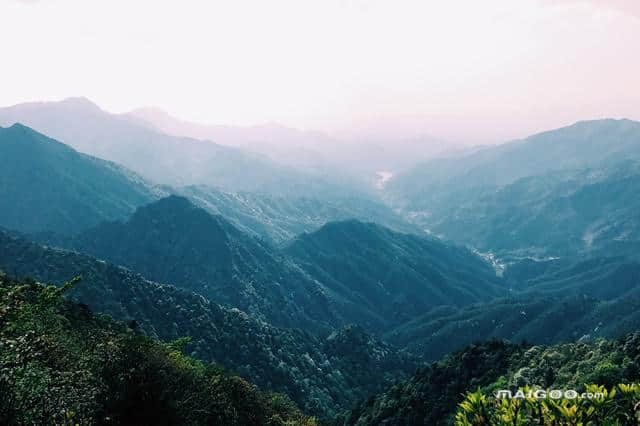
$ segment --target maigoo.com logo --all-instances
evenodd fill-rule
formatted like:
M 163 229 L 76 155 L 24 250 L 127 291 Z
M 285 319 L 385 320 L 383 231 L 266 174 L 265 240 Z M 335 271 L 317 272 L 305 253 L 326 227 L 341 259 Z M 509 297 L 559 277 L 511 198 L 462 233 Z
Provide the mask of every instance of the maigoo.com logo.
M 542 389 L 527 389 L 529 390 L 520 389 L 515 392 L 503 389 L 495 392 L 495 397 L 499 399 L 534 399 L 541 400 L 549 398 L 557 400 L 564 399 L 572 400 L 577 399 L 601 399 L 605 396 L 604 392 L 584 392 L 580 393 L 574 389 L 565 389 L 567 390 L 553 389 L 548 390 Z
M 464 400 L 459 403 L 455 418 L 455 426 L 497 426 L 530 425 L 550 426 L 565 425 L 640 425 L 640 384 L 620 384 L 610 387 L 594 384 L 586 384 L 576 389 L 546 389 L 525 387 L 511 390 L 503 389 L 489 393 L 483 393 L 481 389 L 466 394 Z

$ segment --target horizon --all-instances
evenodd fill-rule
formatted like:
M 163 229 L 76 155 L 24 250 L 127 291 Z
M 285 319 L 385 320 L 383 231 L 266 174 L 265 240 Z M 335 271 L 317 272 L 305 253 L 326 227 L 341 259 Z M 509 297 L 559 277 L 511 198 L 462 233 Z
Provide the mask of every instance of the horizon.
M 186 7 L 148 2 L 99 4 L 74 0 L 11 0 L 0 5 L 0 14 L 8 18 L 0 35 L 17 41 L 5 47 L 5 56 L 21 59 L 3 70 L 6 81 L 14 82 L 0 96 L 0 104 L 7 106 L 25 102 L 57 100 L 80 96 L 90 99 L 106 111 L 120 114 L 137 108 L 154 107 L 184 121 L 209 125 L 256 126 L 273 123 L 296 129 L 322 132 L 342 139 L 391 141 L 429 136 L 456 145 L 481 145 L 501 143 L 584 120 L 615 118 L 640 119 L 640 88 L 633 84 L 640 73 L 640 60 L 624 49 L 640 37 L 640 5 L 631 1 L 556 0 L 494 1 L 480 4 L 458 1 L 442 5 L 410 1 L 392 5 L 386 2 L 332 1 L 320 5 L 301 2 L 188 3 Z
M 16 107 L 32 104 L 53 104 L 77 101 L 81 101 L 99 109 L 106 114 L 123 117 L 141 112 L 147 112 L 164 116 L 170 119 L 189 125 L 202 126 L 206 128 L 255 129 L 280 129 L 291 130 L 304 133 L 319 134 L 340 142 L 349 143 L 361 142 L 356 139 L 342 138 L 341 134 L 336 134 L 318 129 L 306 129 L 288 125 L 284 123 L 274 121 L 243 125 L 221 124 L 214 124 L 192 121 L 173 115 L 160 107 L 152 106 L 143 106 L 120 112 L 110 111 L 86 96 L 73 96 L 60 99 L 28 101 L 7 105 L 0 105 L 0 109 Z M 443 142 L 452 148 L 477 148 L 500 145 L 512 142 L 520 141 L 539 134 L 553 131 L 587 122 L 612 120 L 617 121 L 625 121 L 640 122 L 640 121 L 627 117 L 603 117 L 599 118 L 589 118 L 568 122 L 555 127 L 538 129 L 526 134 L 506 140 L 501 140 L 490 143 L 469 143 L 452 141 L 426 134 L 415 136 L 415 139 L 419 140 L 424 138 L 427 143 Z M 177 136 L 186 136 L 176 132 L 168 132 L 150 120 L 150 125 L 159 132 Z M 197 139 L 207 140 L 222 145 L 235 146 L 235 144 L 227 141 L 193 137 Z M 17 120 L 15 123 L 30 128 L 32 127 Z M 374 137 L 369 140 L 374 143 L 381 141 Z M 380 173 L 387 173 L 383 169 Z M 7 128 L 11 126 L 0 126 Z

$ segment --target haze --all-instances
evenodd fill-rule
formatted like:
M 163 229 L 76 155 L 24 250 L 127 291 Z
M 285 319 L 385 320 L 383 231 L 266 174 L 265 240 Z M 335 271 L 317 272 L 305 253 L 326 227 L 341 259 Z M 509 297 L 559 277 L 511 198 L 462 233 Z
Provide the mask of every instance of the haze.
M 36 1 L 4 0 L 0 5 L 0 37 L 4 40 L 2 51 L 0 106 L 84 95 L 111 112 L 123 112 L 142 106 L 156 106 L 182 119 L 210 124 L 247 125 L 275 122 L 303 129 L 321 130 L 347 138 L 408 138 L 427 135 L 461 144 L 495 143 L 586 119 L 606 117 L 640 119 L 640 51 L 640 7 L 636 1 L 420 1 L 194 1 L 172 2 L 143 0 L 131 1 L 44 0 Z

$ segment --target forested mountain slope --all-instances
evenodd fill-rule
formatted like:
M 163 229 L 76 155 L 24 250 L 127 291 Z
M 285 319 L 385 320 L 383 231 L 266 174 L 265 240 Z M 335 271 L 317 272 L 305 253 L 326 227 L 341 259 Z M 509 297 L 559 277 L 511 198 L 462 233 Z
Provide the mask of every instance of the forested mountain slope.
M 437 158 L 395 177 L 388 183 L 387 188 L 392 195 L 395 190 L 398 198 L 413 207 L 426 206 L 431 199 L 430 194 L 436 197 L 443 196 L 437 191 L 446 188 L 451 190 L 474 189 L 507 185 L 525 177 L 543 175 L 554 171 L 585 168 L 604 163 L 612 163 L 631 159 L 640 160 L 640 123 L 629 120 L 606 120 L 582 121 L 569 126 L 537 134 L 521 140 L 484 148 L 469 154 L 447 158 Z
M 278 328 L 256 319 L 237 309 L 225 308 L 198 294 L 146 280 L 141 276 L 128 270 L 83 254 L 45 247 L 0 231 L 0 268 L 15 276 L 30 276 L 42 281 L 61 284 L 73 276 L 82 275 L 83 283 L 68 293 L 71 299 L 87 304 L 94 311 L 108 314 L 117 319 L 133 324 L 149 335 L 166 341 L 188 336 L 193 340 L 186 348 L 186 353 L 199 359 L 218 363 L 265 389 L 286 393 L 309 413 L 329 417 L 381 388 L 385 384 L 410 375 L 421 362 L 416 357 L 401 351 L 352 327 L 328 335 L 317 337 L 304 331 Z
M 313 277 L 327 288 L 332 299 L 345 305 L 344 311 L 352 314 L 350 320 L 361 323 L 364 319 L 366 325 L 375 329 L 383 329 L 410 319 L 436 306 L 443 305 L 461 306 L 495 297 L 504 291 L 503 284 L 488 263 L 466 249 L 447 245 L 435 239 L 413 235 L 398 233 L 372 223 L 365 223 L 355 220 L 329 223 L 313 233 L 300 235 L 282 250 L 297 262 Z
M 605 248 L 621 253 L 634 252 L 638 246 L 636 204 L 640 171 L 640 123 L 629 120 L 593 120 L 538 134 L 523 140 L 485 148 L 469 154 L 437 159 L 394 177 L 385 187 L 386 196 L 413 221 L 434 234 L 488 251 L 519 252 L 529 255 L 552 255 L 583 254 L 593 249 Z
M 635 253 L 640 245 L 638 206 L 640 190 L 640 163 L 631 160 L 584 169 L 569 170 L 524 178 L 496 190 L 488 190 L 482 195 L 450 207 L 449 212 L 430 224 L 432 233 L 445 235 L 454 241 L 462 241 L 481 250 L 490 250 L 500 254 L 519 253 L 539 256 L 591 256 L 597 251 L 624 254 Z
M 218 366 L 205 364 L 185 356 L 180 352 L 184 341 L 161 343 L 105 316 L 93 314 L 86 306 L 68 302 L 62 298 L 63 292 L 71 283 L 62 288 L 47 286 L 30 281 L 19 282 L 9 279 L 0 271 L 0 414 L 0 423 L 5 425 L 40 424 L 136 424 L 173 425 L 178 424 L 201 425 L 219 424 L 232 425 L 262 424 L 267 425 L 315 425 L 317 421 L 303 415 L 286 396 L 261 392 L 244 380 L 226 373 Z
M 434 309 L 398 327 L 386 335 L 389 340 L 435 359 L 474 341 L 495 338 L 502 338 L 517 342 L 524 340 L 535 343 L 550 344 L 558 342 L 599 337 L 614 337 L 637 330 L 640 326 L 640 264 L 636 260 L 624 257 L 600 257 L 589 260 L 574 262 L 561 260 L 542 262 L 528 261 L 535 265 L 523 266 L 517 276 L 512 277 L 508 268 L 504 278 L 510 286 L 508 293 L 498 299 L 461 308 L 447 307 Z
M 501 293 L 501 281 L 485 261 L 465 249 L 452 247 L 432 239 L 394 232 L 382 227 L 353 220 L 326 224 L 316 232 L 298 237 L 280 251 L 269 244 L 243 233 L 220 216 L 212 215 L 182 197 L 172 196 L 141 208 L 126 222 L 104 223 L 63 243 L 67 246 L 133 269 L 154 280 L 171 283 L 200 293 L 220 303 L 239 308 L 259 318 L 265 319 L 277 325 L 303 327 L 312 330 L 327 330 L 331 327 L 354 323 L 378 333 L 434 306 L 448 304 L 459 306 L 485 300 Z
M 247 233 L 259 236 L 276 244 L 285 242 L 304 232 L 312 232 L 329 222 L 356 218 L 363 221 L 374 222 L 400 232 L 423 234 L 420 228 L 408 222 L 386 205 L 373 199 L 361 196 L 339 197 L 318 197 L 312 194 L 277 196 L 247 192 L 224 192 L 212 187 L 203 185 L 176 188 L 177 193 L 188 198 L 197 205 L 214 214 L 219 214 Z
M 263 242 L 240 231 L 219 215 L 214 216 L 182 197 L 171 196 L 141 208 L 126 222 L 104 223 L 75 237 L 70 244 L 73 248 L 130 268 L 156 281 L 167 282 L 204 295 L 219 303 L 239 308 L 257 318 L 265 319 L 277 325 L 303 327 L 309 329 L 325 329 L 331 325 L 339 325 L 339 316 L 332 313 L 320 287 L 293 264 L 282 258 Z
M 618 384 L 637 383 L 640 379 L 640 334 L 632 333 L 614 340 L 602 340 L 586 343 L 570 343 L 552 346 L 515 345 L 500 341 L 471 345 L 419 371 L 409 381 L 391 387 L 385 392 L 360 404 L 357 408 L 337 420 L 335 424 L 364 426 L 375 425 L 452 425 L 457 403 L 462 401 L 464 393 L 478 390 L 490 397 L 494 391 L 506 389 L 513 390 L 526 386 L 548 389 L 573 390 L 582 393 L 585 389 L 585 384 L 603 385 L 609 388 Z M 634 413 L 628 412 L 633 420 Z
M 113 163 L 79 153 L 69 147 L 20 124 L 16 124 L 8 128 L 0 128 L 0 197 L 3 201 L 0 211 L 0 226 L 26 232 L 55 231 L 63 233 L 76 232 L 105 220 L 112 220 L 127 217 L 138 207 L 154 200 L 164 193 L 133 173 Z

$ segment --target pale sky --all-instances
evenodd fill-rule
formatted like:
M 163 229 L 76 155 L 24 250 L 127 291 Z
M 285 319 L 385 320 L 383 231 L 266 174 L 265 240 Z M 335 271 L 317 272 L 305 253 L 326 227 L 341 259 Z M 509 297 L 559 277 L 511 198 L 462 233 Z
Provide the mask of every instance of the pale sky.
M 268 0 L 193 1 L 131 0 L 0 0 L 0 106 L 27 101 L 59 99 L 84 95 L 112 113 L 144 106 L 157 106 L 180 118 L 211 124 L 251 125 L 267 122 L 352 135 L 395 135 L 405 137 L 422 134 L 471 143 L 499 142 L 584 119 L 607 117 L 640 119 L 640 0 L 486 0 L 448 1 Z

